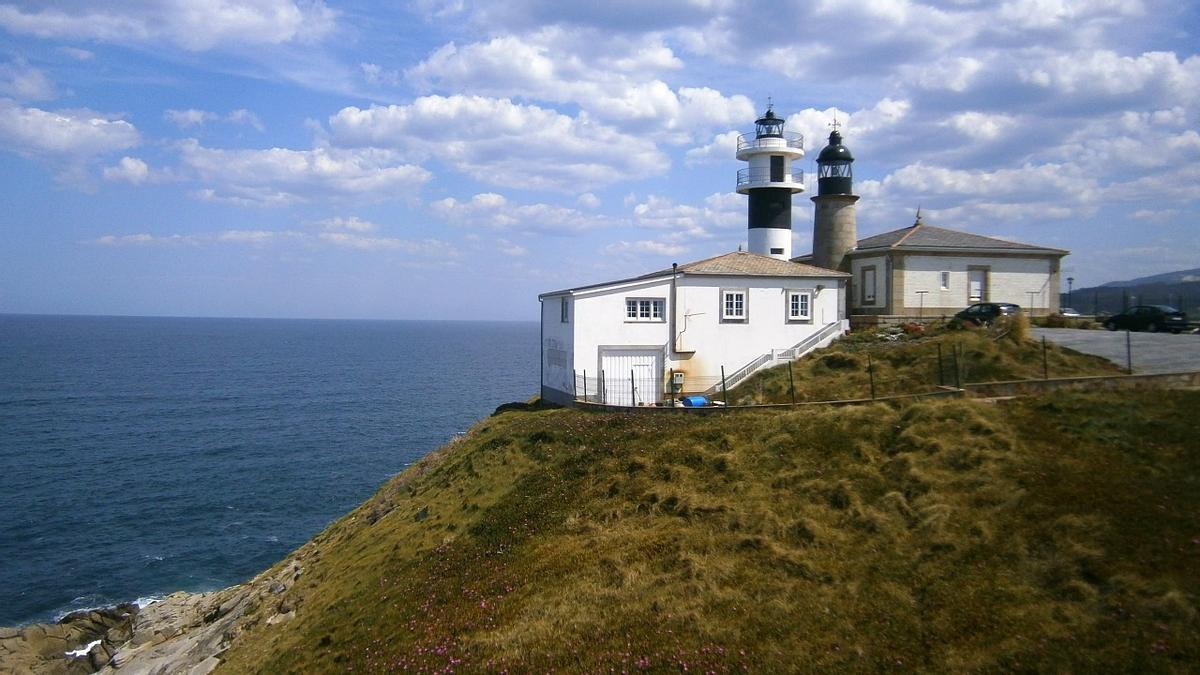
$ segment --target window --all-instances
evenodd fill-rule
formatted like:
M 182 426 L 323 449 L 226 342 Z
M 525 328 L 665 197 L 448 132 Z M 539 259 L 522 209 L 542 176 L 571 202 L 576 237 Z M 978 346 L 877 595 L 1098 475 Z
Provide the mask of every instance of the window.
M 806 322 L 811 321 L 811 311 L 812 295 L 810 291 L 789 291 L 786 293 L 787 303 L 787 309 L 786 316 L 788 321 L 795 322 Z
M 862 276 L 862 300 L 863 304 L 874 304 L 876 299 L 876 268 L 873 266 L 863 267 L 861 274 Z
M 660 298 L 626 298 L 626 321 L 643 322 L 660 322 L 665 320 L 665 300 Z
M 950 290 L 950 271 L 943 271 L 939 273 L 940 281 L 940 290 Z
M 783 255 L 784 253 L 784 249 L 782 248 L 770 248 L 770 254 L 773 255 Z
M 721 312 L 720 316 L 723 321 L 747 321 L 747 295 L 746 290 L 742 289 L 734 290 L 727 290 L 723 289 L 721 292 Z
M 561 299 L 560 316 L 560 321 L 563 323 L 569 323 L 569 307 L 568 300 L 565 296 Z

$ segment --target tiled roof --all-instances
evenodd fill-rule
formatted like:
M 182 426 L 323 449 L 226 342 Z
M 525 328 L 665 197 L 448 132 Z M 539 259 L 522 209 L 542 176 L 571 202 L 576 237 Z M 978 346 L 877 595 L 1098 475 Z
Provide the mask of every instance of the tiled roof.
M 770 277 L 850 277 L 846 273 L 805 264 L 781 260 L 765 255 L 741 251 L 736 251 L 714 257 L 678 265 L 678 272 L 690 275 L 726 275 Z M 647 279 L 666 276 L 672 274 L 672 267 L 635 277 L 593 284 L 541 294 L 539 297 L 543 297 Z
M 787 261 L 760 254 L 743 251 L 737 251 L 706 259 L 679 265 L 679 271 L 687 274 L 700 275 L 736 275 L 786 277 L 837 277 L 850 276 L 844 273 L 811 265 Z M 668 269 L 645 276 L 656 276 L 672 272 Z
M 919 223 L 912 226 L 876 235 L 862 239 L 857 242 L 856 250 L 887 248 L 892 249 L 917 248 L 967 249 L 988 249 L 1000 251 L 1019 251 L 1053 253 L 1068 253 L 1063 250 L 1015 242 L 958 231 L 935 227 Z

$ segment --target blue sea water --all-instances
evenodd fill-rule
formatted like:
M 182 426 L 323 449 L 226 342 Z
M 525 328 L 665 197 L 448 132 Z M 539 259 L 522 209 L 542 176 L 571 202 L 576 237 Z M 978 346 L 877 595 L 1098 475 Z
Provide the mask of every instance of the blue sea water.
M 208 590 L 238 583 L 268 567 L 373 493 L 385 480 L 507 401 L 527 399 L 536 392 L 538 380 L 538 325 L 534 323 L 211 319 L 0 315 L 0 626 L 50 620 L 67 611 L 187 590 Z

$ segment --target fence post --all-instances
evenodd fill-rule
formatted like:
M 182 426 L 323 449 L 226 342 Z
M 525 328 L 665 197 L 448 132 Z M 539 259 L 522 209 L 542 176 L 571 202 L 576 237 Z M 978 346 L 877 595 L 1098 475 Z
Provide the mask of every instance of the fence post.
M 942 348 L 940 341 L 937 345 L 938 382 L 939 386 L 944 386 L 944 372 Z
M 726 406 L 728 406 L 728 394 L 726 385 L 725 370 L 723 364 L 721 367 L 721 373 L 722 387 L 723 399 Z
M 793 407 L 796 403 L 794 381 L 793 366 L 790 361 L 788 364 L 789 379 L 790 391 L 791 403 Z
M 1047 345 L 1046 338 L 1044 335 L 1042 338 L 1043 374 L 1043 379 L 1048 381 L 1048 368 Z
M 631 406 L 635 408 L 637 404 L 636 397 L 636 391 L 634 369 L 631 369 L 630 374 L 631 396 Z
M 870 353 L 868 351 L 868 370 L 870 386 L 871 399 L 874 400 L 876 397 L 875 383 L 873 371 L 873 361 Z
M 578 401 L 578 372 L 573 369 L 572 392 L 573 398 Z
M 601 403 L 607 405 L 606 384 L 605 371 L 601 368 L 599 384 Z
M 1131 375 L 1133 374 L 1131 351 L 1131 343 L 1130 332 L 1128 329 L 1125 331 L 1126 335 L 1127 366 L 1127 373 Z
M 955 347 L 952 351 L 954 357 L 953 362 L 955 377 L 955 383 L 956 389 L 962 390 L 961 376 L 961 372 L 959 356 L 959 349 L 960 345 L 955 345 Z
M 584 395 L 583 399 L 586 403 L 588 398 L 587 389 L 587 381 L 586 368 L 583 372 L 583 389 Z

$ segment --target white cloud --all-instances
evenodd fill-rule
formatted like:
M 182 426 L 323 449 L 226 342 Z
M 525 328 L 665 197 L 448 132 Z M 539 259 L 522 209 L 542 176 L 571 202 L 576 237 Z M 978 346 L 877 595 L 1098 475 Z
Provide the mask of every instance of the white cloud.
M 685 164 L 692 165 L 730 160 L 734 157 L 737 146 L 737 139 L 741 132 L 733 130 L 716 134 L 708 144 L 689 149 L 685 154 Z
M 343 146 L 399 148 L 418 158 L 435 158 L 483 183 L 528 189 L 552 189 L 575 192 L 600 185 L 663 173 L 669 168 L 669 159 L 649 143 L 596 122 L 582 114 L 575 118 L 537 106 L 516 104 L 508 100 L 458 95 L 421 97 L 408 105 L 373 106 L 365 110 L 348 106 L 329 119 L 333 142 Z
M 36 108 L 19 106 L 9 101 L 0 100 L 0 139 L 10 148 L 24 154 L 59 158 L 82 159 L 135 146 L 141 141 L 136 128 L 128 122 L 88 110 L 63 110 L 51 112 Z
M 498 239 L 496 243 L 498 252 L 511 257 L 519 257 L 527 254 L 528 250 L 524 247 L 504 239 Z
M 64 46 L 58 48 L 58 51 L 78 61 L 88 61 L 94 59 L 94 53 L 88 50 L 74 47 Z
M 103 176 L 106 180 L 127 182 L 136 185 L 146 182 L 150 177 L 150 170 L 146 162 L 141 159 L 125 156 L 116 165 L 104 168 Z
M 146 233 L 125 235 L 105 235 L 95 239 L 81 242 L 104 246 L 162 246 L 185 245 L 194 246 L 201 243 L 201 239 L 191 235 L 176 234 L 163 236 Z
M 609 255 L 625 257 L 646 256 L 673 256 L 685 253 L 689 247 L 679 244 L 653 240 L 640 240 L 632 241 L 620 240 L 606 246 L 603 251 Z
M 430 209 L 436 216 L 455 224 L 470 227 L 481 227 L 498 230 L 532 233 L 571 233 L 611 224 L 610 219 L 602 215 L 584 213 L 572 208 L 542 203 L 526 204 L 512 204 L 502 195 L 495 193 L 480 193 L 465 201 L 449 198 L 431 202 Z
M 958 93 L 966 91 L 974 82 L 985 66 L 979 58 L 959 56 L 941 59 L 928 63 L 916 63 L 904 69 L 903 76 L 924 90 L 946 90 Z
M 1141 104 L 1171 103 L 1179 101 L 1195 102 L 1200 99 L 1200 56 L 1192 56 L 1181 62 L 1175 54 L 1170 52 L 1147 52 L 1136 57 L 1122 56 L 1110 50 L 1091 50 L 1084 52 L 1048 54 L 1034 65 L 1024 68 L 1019 75 L 1023 80 L 1039 87 L 1053 90 L 1057 95 L 1099 97 L 1126 97 L 1136 94 Z
M 372 232 L 378 230 L 379 226 L 371 222 L 363 220 L 355 216 L 349 217 L 335 217 L 317 221 L 315 224 L 323 229 L 333 231 L 348 231 L 360 233 Z
M 28 11 L 10 4 L 0 5 L 0 26 L 12 33 L 36 36 L 42 38 L 97 40 L 124 44 L 166 42 L 190 51 L 202 51 L 218 47 L 243 47 L 314 41 L 329 33 L 334 28 L 336 14 L 320 0 L 293 1 L 289 0 L 152 0 L 145 2 L 98 5 L 84 0 L 61 0 L 52 8 Z
M 169 109 L 164 113 L 164 117 L 182 129 L 203 125 L 215 121 L 224 121 L 235 124 L 242 124 L 250 126 L 259 131 L 263 131 L 265 127 L 255 113 L 246 109 L 237 109 L 224 116 L 214 112 L 191 108 L 179 110 L 175 109 Z
M 365 251 L 394 251 L 427 258 L 452 259 L 458 255 L 449 243 L 435 239 L 412 240 L 389 237 L 366 236 L 352 232 L 322 232 L 314 234 L 291 230 L 228 229 L 217 232 L 161 235 L 145 233 L 125 235 L 106 235 L 82 243 L 106 246 L 168 246 L 175 245 L 204 246 L 216 244 L 226 244 L 259 247 L 285 245 L 302 246 L 308 248 L 324 248 Z
M 746 226 L 746 197 L 731 192 L 727 193 L 715 193 L 705 198 L 701 205 L 680 204 L 666 197 L 651 195 L 633 207 L 634 223 L 645 228 L 674 230 L 678 236 L 696 239 L 712 238 L 714 229 L 732 229 Z
M 242 124 L 250 126 L 261 132 L 265 129 L 264 125 L 255 113 L 246 109 L 237 109 L 230 112 L 225 119 L 231 123 L 236 124 Z
M 978 141 L 993 141 L 1003 137 L 1016 127 L 1018 120 L 1014 115 L 999 113 L 983 113 L 975 111 L 968 111 L 952 115 L 945 124 L 962 134 Z
M 272 204 L 306 201 L 319 196 L 387 198 L 411 193 L 430 178 L 429 172 L 418 166 L 402 163 L 394 152 L 380 149 L 343 149 L 319 147 L 309 150 L 295 150 L 282 148 L 225 150 L 203 147 L 197 140 L 189 139 L 179 145 L 182 163 L 204 181 L 217 184 L 222 191 L 209 188 L 198 196 L 208 199 L 230 199 L 236 202 Z
M 582 207 L 589 209 L 594 209 L 599 207 L 601 203 L 600 199 L 595 194 L 588 192 L 579 195 L 576 201 L 576 203 Z
M 632 53 L 598 49 L 595 43 L 579 42 L 579 35 L 553 27 L 528 36 L 507 35 L 484 42 L 459 46 L 452 42 L 436 50 L 429 58 L 406 72 L 408 78 L 423 89 L 447 92 L 465 92 L 494 97 L 518 96 L 528 100 L 577 104 L 593 118 L 629 131 L 642 131 L 675 143 L 692 141 L 696 135 L 717 126 L 725 126 L 753 115 L 753 105 L 744 95 L 726 96 L 710 87 L 672 87 L 649 73 L 679 69 L 683 65 L 668 47 L 653 39 L 631 46 Z
M 0 96 L 8 96 L 23 101 L 34 101 L 54 99 L 57 93 L 53 84 L 42 70 L 33 67 L 22 61 L 0 64 Z

